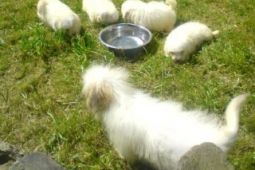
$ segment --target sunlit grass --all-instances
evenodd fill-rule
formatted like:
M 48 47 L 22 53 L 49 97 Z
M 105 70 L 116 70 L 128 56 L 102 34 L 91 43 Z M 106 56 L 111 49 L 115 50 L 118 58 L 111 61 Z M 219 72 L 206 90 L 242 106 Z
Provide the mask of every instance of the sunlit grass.
M 84 69 L 91 63 L 108 63 L 125 67 L 130 71 L 132 83 L 157 97 L 166 99 L 170 97 L 183 102 L 187 108 L 204 108 L 221 116 L 227 103 L 233 96 L 246 92 L 251 94 L 241 113 L 239 137 L 228 154 L 230 161 L 239 170 L 250 170 L 255 169 L 255 78 L 255 42 L 253 37 L 255 33 L 255 13 L 253 8 L 254 0 L 245 0 L 241 2 L 234 0 L 227 1 L 213 0 L 178 0 L 178 24 L 190 20 L 198 20 L 208 24 L 210 28 L 220 30 L 219 37 L 211 43 L 207 43 L 193 57 L 191 61 L 181 65 L 174 64 L 171 59 L 164 56 L 163 49 L 165 34 L 153 33 L 153 40 L 148 49 L 148 53 L 136 62 L 130 62 L 117 58 L 100 44 L 97 37 L 99 32 L 103 27 L 91 24 L 86 15 L 81 9 L 81 1 L 64 0 L 81 16 L 83 28 L 81 35 L 74 37 L 68 37 L 62 32 L 55 32 L 39 21 L 36 15 L 36 0 L 24 0 L 20 2 L 9 0 L 0 3 L 0 121 L 0 139 L 13 144 L 27 152 L 38 151 L 48 152 L 67 169 L 130 169 L 129 165 L 124 161 L 120 159 L 110 144 L 101 126 L 86 109 L 81 93 L 81 75 Z M 115 0 L 119 10 L 121 1 Z

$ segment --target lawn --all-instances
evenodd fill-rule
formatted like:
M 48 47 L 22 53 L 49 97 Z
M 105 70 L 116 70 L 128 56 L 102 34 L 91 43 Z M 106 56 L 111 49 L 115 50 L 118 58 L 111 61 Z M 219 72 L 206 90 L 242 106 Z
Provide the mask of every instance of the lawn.
M 148 46 L 146 55 L 137 61 L 131 62 L 116 57 L 99 43 L 98 34 L 103 26 L 90 24 L 87 16 L 81 9 L 81 1 L 64 0 L 80 16 L 84 30 L 81 35 L 71 38 L 60 32 L 55 32 L 39 21 L 36 15 L 36 0 L 2 0 L 0 4 L 0 140 L 11 143 L 27 152 L 40 151 L 49 153 L 63 166 L 67 169 L 96 170 L 103 169 L 107 170 L 114 169 L 130 169 L 129 164 L 120 159 L 107 139 L 102 127 L 86 109 L 84 99 L 81 93 L 82 86 L 81 81 L 82 72 L 92 63 L 109 63 L 127 68 L 131 73 L 130 81 L 136 86 L 163 99 L 171 98 L 183 102 L 188 109 L 197 108 L 205 109 L 221 116 L 224 112 L 225 107 L 232 97 L 242 93 L 251 93 L 241 112 L 240 121 L 240 129 L 237 141 L 233 145 L 232 149 L 228 153 L 228 158 L 237 170 L 255 170 L 255 31 L 255 21 L 254 0 L 178 0 L 178 24 L 191 20 L 198 20 L 205 23 L 211 28 L 220 30 L 219 36 L 214 41 L 205 44 L 198 52 L 194 54 L 192 60 L 183 64 L 174 64 L 171 59 L 164 56 L 163 49 L 165 34 L 153 32 L 153 40 Z M 115 0 L 119 10 L 122 0 Z

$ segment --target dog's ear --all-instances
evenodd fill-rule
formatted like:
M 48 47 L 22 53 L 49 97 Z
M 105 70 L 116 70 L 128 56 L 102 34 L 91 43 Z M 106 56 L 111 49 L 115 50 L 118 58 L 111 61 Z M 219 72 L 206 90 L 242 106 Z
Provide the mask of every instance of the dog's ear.
M 43 0 L 39 1 L 38 0 L 37 9 L 37 15 L 41 18 L 45 18 L 43 16 L 47 15 L 46 14 L 46 5 L 49 4 L 45 1 L 41 1 Z
M 103 111 L 109 107 L 113 99 L 113 91 L 111 85 L 110 85 L 106 83 L 102 84 L 99 86 L 86 89 L 86 91 L 83 91 L 83 95 L 84 94 L 86 98 L 87 104 L 88 109 L 92 111 L 93 112 L 99 112 Z

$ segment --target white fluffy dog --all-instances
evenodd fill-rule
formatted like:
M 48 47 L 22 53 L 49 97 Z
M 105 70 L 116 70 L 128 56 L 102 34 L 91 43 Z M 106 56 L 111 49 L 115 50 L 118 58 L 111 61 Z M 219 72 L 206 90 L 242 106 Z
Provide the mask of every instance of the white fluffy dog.
M 88 15 L 91 22 L 96 23 L 105 24 L 109 24 L 117 22 L 119 18 L 119 14 L 115 6 L 112 1 L 113 0 L 83 0 L 83 9 Z
M 194 110 L 188 111 L 184 109 L 181 103 L 171 101 L 162 101 L 147 94 L 140 90 L 134 88 L 127 82 L 128 74 L 123 68 L 112 68 L 108 66 L 99 65 L 95 65 L 86 70 L 83 76 L 83 93 L 86 98 L 88 108 L 95 113 L 97 118 L 102 122 L 110 140 L 118 152 L 121 157 L 131 161 L 140 160 L 147 161 L 158 169 L 163 170 L 170 170 L 175 168 L 177 162 L 181 156 L 193 146 L 206 142 L 213 142 L 225 151 L 234 140 L 237 134 L 239 121 L 239 110 L 247 95 L 241 95 L 233 99 L 228 105 L 225 114 L 225 124 L 211 114 L 198 110 Z
M 37 14 L 40 19 L 47 24 L 54 30 L 67 30 L 70 35 L 74 34 L 78 34 L 80 32 L 81 26 L 80 20 L 78 15 L 73 12 L 67 5 L 58 0 L 39 0 L 37 6 Z
M 168 5 L 167 5 L 163 2 L 152 1 L 148 2 L 147 3 L 139 0 L 127 0 L 122 4 L 121 9 L 122 17 L 123 17 L 125 21 L 144 26 L 151 30 L 161 32 L 169 32 L 173 27 L 176 21 L 176 13 L 174 9 Z
M 197 22 L 188 22 L 181 25 L 176 28 L 171 32 L 170 33 L 166 39 L 164 47 L 164 51 L 166 56 L 171 56 L 174 61 L 184 61 L 188 59 L 189 59 L 190 55 L 205 41 L 211 40 L 211 39 L 219 33 L 219 31 L 212 31 L 204 24 Z

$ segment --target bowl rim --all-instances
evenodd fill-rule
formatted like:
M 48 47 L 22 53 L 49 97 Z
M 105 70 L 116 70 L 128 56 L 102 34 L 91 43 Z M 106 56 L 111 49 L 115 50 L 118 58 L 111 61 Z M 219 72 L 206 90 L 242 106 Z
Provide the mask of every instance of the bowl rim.
M 141 25 L 130 23 L 120 23 L 116 24 L 110 25 L 102 29 L 99 34 L 99 39 L 102 44 L 109 48 L 113 49 L 122 50 L 126 50 L 137 49 L 143 47 L 144 47 L 151 42 L 152 38 L 153 35 L 152 35 L 151 31 L 147 28 Z M 134 48 L 119 48 L 115 46 L 109 44 L 102 40 L 102 34 L 107 30 L 113 27 L 119 26 L 120 25 L 128 25 L 137 27 L 142 29 L 146 31 L 149 35 L 149 36 L 148 40 L 143 43 L 143 44 L 138 46 Z

